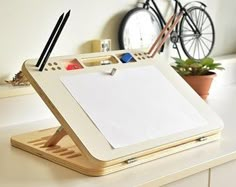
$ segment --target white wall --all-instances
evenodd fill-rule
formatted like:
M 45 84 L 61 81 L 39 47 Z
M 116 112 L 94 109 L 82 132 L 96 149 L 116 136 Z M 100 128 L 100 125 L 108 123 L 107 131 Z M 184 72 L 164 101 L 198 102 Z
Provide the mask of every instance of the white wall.
M 64 55 L 88 52 L 90 51 L 90 43 L 87 41 L 99 38 L 111 38 L 116 43 L 118 25 L 124 12 L 134 7 L 137 1 L 138 0 L 102 0 L 98 1 L 90 0 L 0 0 L 0 80 L 6 79 L 9 74 L 13 74 L 20 70 L 22 63 L 29 58 L 38 58 L 59 16 L 64 12 L 66 12 L 71 9 L 71 15 L 53 51 L 52 55 Z M 118 48 L 115 44 L 113 48 Z
M 213 53 L 218 56 L 225 54 L 229 54 L 234 53 L 236 52 L 236 28 L 235 15 L 236 1 L 234 0 L 223 0 L 225 1 L 219 0 L 207 0 L 207 2 L 209 9 L 214 21 L 216 30 L 216 45 L 214 50 Z
M 61 55 L 65 55 L 90 52 L 91 48 L 90 40 L 102 38 L 112 38 L 112 49 L 117 49 L 117 35 L 119 24 L 125 12 L 134 7 L 139 0 L 101 0 L 97 1 L 91 0 L 0 0 L 0 82 L 12 76 L 19 71 L 22 64 L 27 58 L 38 58 L 60 14 L 70 9 L 72 10 L 70 19 L 68 21 L 53 51 L 52 56 Z M 236 52 L 236 25 L 231 21 L 234 17 L 234 10 L 236 3 L 234 0 L 205 0 L 216 27 L 217 40 L 213 55 L 217 56 Z M 155 0 L 160 5 L 162 10 L 166 11 L 169 0 Z M 180 2 L 189 2 L 185 0 Z

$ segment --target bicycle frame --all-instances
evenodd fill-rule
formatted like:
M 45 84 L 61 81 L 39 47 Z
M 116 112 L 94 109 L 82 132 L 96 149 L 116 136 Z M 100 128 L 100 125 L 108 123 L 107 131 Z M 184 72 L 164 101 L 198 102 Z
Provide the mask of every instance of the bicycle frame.
M 201 33 L 196 25 L 187 11 L 185 7 L 187 7 L 185 6 L 183 7 L 181 3 L 177 0 L 174 0 L 175 2 L 174 12 L 173 15 L 177 15 L 178 10 L 179 8 L 179 12 L 183 12 L 183 16 L 187 16 L 189 19 L 186 20 L 189 25 L 194 33 L 200 35 Z M 161 23 L 160 23 L 162 28 L 166 25 L 166 21 L 163 16 L 157 5 L 154 0 L 145 0 L 147 1 L 143 4 L 143 8 L 148 9 L 150 8 L 159 19 Z M 176 26 L 176 30 L 178 33 L 178 26 Z M 149 5 L 152 3 L 153 7 Z M 206 7 L 203 3 L 202 5 Z M 173 22 L 174 24 L 174 19 Z M 189 4 L 188 2 L 187 6 L 188 4 Z

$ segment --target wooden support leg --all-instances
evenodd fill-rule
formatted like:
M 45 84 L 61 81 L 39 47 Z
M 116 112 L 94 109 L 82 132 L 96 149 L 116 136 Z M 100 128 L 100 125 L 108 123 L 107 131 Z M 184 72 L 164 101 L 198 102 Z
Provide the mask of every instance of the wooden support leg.
M 152 52 L 156 47 L 156 46 L 164 35 L 167 30 L 168 30 L 170 25 L 173 20 L 174 20 L 175 16 L 173 15 L 166 24 L 166 25 L 161 32 L 155 41 L 152 45 L 148 52 L 148 54 L 151 54 Z
M 159 52 L 161 48 L 166 41 L 170 34 L 174 29 L 175 27 L 179 22 L 182 17 L 183 13 L 181 13 L 183 12 L 179 13 L 177 17 L 174 15 L 170 18 L 166 25 L 163 29 L 162 31 L 156 40 L 153 44 L 148 52 L 148 55 L 153 58 L 157 52 Z
M 62 126 L 57 129 L 57 130 L 52 136 L 44 145 L 46 147 L 54 146 L 55 145 L 66 135 L 67 135 L 67 134 L 63 127 Z
M 158 54 L 161 48 L 168 38 L 170 34 L 174 29 L 175 27 L 179 22 L 182 16 L 182 13 L 180 13 L 177 17 L 173 24 L 172 24 L 170 28 L 168 28 L 167 34 L 166 32 L 164 39 L 163 37 L 159 44 L 156 48 L 151 56 L 153 58 L 156 54 L 158 51 Z

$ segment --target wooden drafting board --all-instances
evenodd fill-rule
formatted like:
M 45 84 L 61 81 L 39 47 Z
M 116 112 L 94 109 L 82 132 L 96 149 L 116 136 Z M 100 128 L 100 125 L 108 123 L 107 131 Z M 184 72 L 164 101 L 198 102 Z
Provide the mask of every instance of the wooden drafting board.
M 55 116 L 62 126 L 59 129 L 55 128 L 47 129 L 15 136 L 11 138 L 12 145 L 19 148 L 54 162 L 87 175 L 96 176 L 104 175 L 124 169 L 171 154 L 213 141 L 219 138 L 223 125 L 221 120 L 207 105 L 184 81 L 170 66 L 167 62 L 160 61 L 148 57 L 147 54 L 141 51 L 131 50 L 133 51 L 114 51 L 102 53 L 83 54 L 72 56 L 54 57 L 49 59 L 45 69 L 41 72 L 35 67 L 36 59 L 26 61 L 21 69 L 32 85 Z M 193 130 L 179 133 L 172 136 L 167 136 L 150 140 L 133 145 L 123 147 L 116 149 L 112 148 L 106 139 L 96 127 L 83 109 L 70 94 L 60 81 L 61 76 L 103 71 L 110 72 L 115 67 L 117 71 L 128 68 L 144 67 L 152 66 L 158 69 L 164 76 L 197 110 L 207 121 L 207 125 Z M 129 63 L 122 63 L 120 60 L 121 55 L 128 52 L 134 57 Z M 68 71 L 68 64 L 78 64 L 74 70 Z M 101 63 L 109 61 L 109 65 L 99 65 Z

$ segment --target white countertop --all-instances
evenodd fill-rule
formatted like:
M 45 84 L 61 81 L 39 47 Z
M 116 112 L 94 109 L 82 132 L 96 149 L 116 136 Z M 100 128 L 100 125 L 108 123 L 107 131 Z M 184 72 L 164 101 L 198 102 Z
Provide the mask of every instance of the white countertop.
M 0 186 L 15 186 L 20 187 L 35 186 L 48 186 L 52 187 L 57 186 L 103 187 L 110 186 L 114 187 L 119 186 L 126 187 L 143 185 L 154 181 L 160 184 L 165 184 L 182 178 L 218 165 L 222 164 L 231 160 L 236 159 L 236 138 L 235 134 L 236 130 L 236 124 L 235 126 L 236 117 L 235 113 L 236 109 L 236 101 L 235 97 L 236 93 L 236 85 L 229 86 L 225 86 L 214 90 L 214 94 L 211 95 L 208 100 L 209 105 L 214 109 L 223 120 L 225 124 L 225 127 L 223 131 L 222 138 L 218 141 L 188 150 L 163 158 L 134 167 L 126 170 L 102 177 L 89 177 L 66 168 L 13 147 L 10 144 L 10 137 L 17 134 L 47 128 L 51 126 L 57 126 L 55 119 L 47 119 L 15 125 L 0 127 Z

